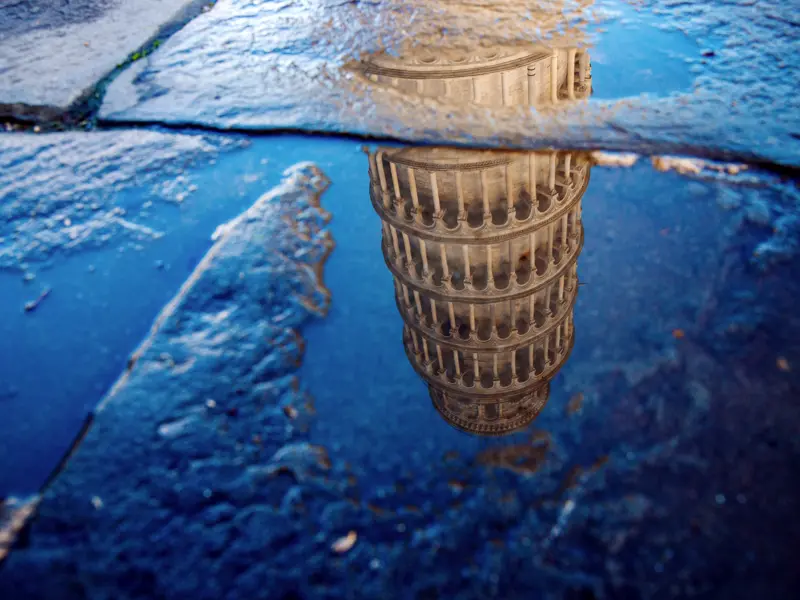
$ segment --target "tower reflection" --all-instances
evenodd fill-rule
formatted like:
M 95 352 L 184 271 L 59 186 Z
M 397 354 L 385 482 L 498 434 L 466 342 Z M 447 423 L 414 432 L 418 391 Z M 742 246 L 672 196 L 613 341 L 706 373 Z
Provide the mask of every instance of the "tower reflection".
M 393 276 L 397 306 L 404 322 L 403 341 L 409 361 L 428 386 L 434 406 L 449 423 L 465 432 L 490 436 L 505 435 L 525 427 L 538 416 L 549 398 L 549 383 L 570 355 L 574 337 L 573 309 L 577 293 L 577 260 L 582 247 L 581 200 L 589 180 L 590 166 L 586 157 L 568 152 L 506 152 L 421 147 L 398 149 L 381 148 L 370 154 L 371 201 L 383 224 L 382 247 L 385 261 Z
M 535 45 L 523 51 L 518 48 L 478 48 L 471 51 L 443 48 L 413 48 L 397 56 L 382 54 L 370 58 L 363 66 L 363 73 L 374 83 L 390 87 L 406 94 L 433 98 L 456 104 L 473 104 L 497 107 L 527 105 L 539 108 L 554 107 L 562 102 L 584 100 L 592 94 L 591 62 L 588 50 L 584 47 Z
M 446 421 L 462 431 L 487 436 L 505 435 L 526 427 L 538 416 L 549 398 L 550 383 L 569 356 L 574 341 L 573 310 L 578 288 L 577 260 L 582 247 L 581 200 L 589 181 L 590 165 L 587 156 L 569 152 L 509 152 L 423 147 L 382 148 L 370 154 L 370 192 L 372 203 L 382 222 L 384 259 L 394 278 L 396 303 L 404 322 L 403 341 L 409 361 L 428 386 L 433 404 Z M 528 46 L 464 49 L 453 47 L 412 47 L 394 55 L 383 52 L 363 62 L 363 74 L 376 85 L 391 87 L 404 94 L 435 98 L 441 102 L 499 107 L 532 106 L 539 110 L 587 99 L 592 93 L 591 63 L 580 33 L 570 29 L 561 13 L 542 11 L 535 17 L 542 31 L 552 32 L 553 42 Z

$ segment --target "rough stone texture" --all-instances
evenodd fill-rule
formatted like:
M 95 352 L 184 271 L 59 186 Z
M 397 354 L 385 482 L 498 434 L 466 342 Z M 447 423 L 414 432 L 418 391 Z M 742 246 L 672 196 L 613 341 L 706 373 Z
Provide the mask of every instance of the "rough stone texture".
M 82 0 L 75 2 L 60 0 L 11 0 L 3 3 L 0 21 L 0 116 L 50 118 L 60 117 L 77 104 L 88 99 L 98 82 L 131 54 L 169 26 L 187 18 L 191 10 L 201 4 L 196 0 Z
M 185 169 L 214 159 L 221 152 L 246 146 L 246 140 L 210 135 L 182 135 L 130 130 L 114 132 L 0 135 L 0 270 L 24 271 L 33 266 L 76 251 L 103 247 L 112 240 L 126 239 L 144 241 L 160 237 L 160 232 L 139 221 L 142 201 L 135 206 L 126 206 L 119 201 L 120 192 L 134 186 L 162 185 L 152 194 L 155 200 L 178 203 L 191 194 L 192 182 L 183 174 Z
M 41 588 L 26 565 L 9 564 L 0 583 L 1 597 L 136 597 L 184 596 L 189 590 L 205 588 L 205 597 L 223 597 L 223 582 L 245 567 L 253 553 L 297 536 L 296 526 L 283 519 L 280 498 L 297 480 L 323 493 L 329 488 L 323 476 L 330 467 L 322 450 L 311 447 L 302 439 L 309 407 L 292 373 L 304 349 L 295 329 L 312 314 L 324 314 L 329 299 L 321 281 L 321 265 L 332 244 L 323 227 L 328 218 L 317 202 L 328 181 L 312 165 L 299 165 L 286 173 L 285 181 L 232 222 L 216 230 L 216 242 L 181 291 L 156 320 L 152 332 L 130 360 L 129 367 L 98 409 L 94 423 L 62 474 L 45 495 L 49 508 L 38 514 L 43 552 L 33 562 L 54 570 Z M 232 526 L 241 533 L 229 560 L 220 561 L 217 581 L 196 569 L 197 561 L 224 551 Z M 153 561 L 170 554 L 168 584 Z M 76 578 L 69 574 L 68 562 L 83 572 Z M 18 576 L 28 583 L 10 593 Z M 102 545 L 115 546 L 114 552 L 98 551 Z M 134 513 L 144 516 L 122 525 Z M 188 549 L 186 535 L 196 538 Z M 206 537 L 213 530 L 223 535 Z
M 586 148 L 600 147 L 651 152 L 666 148 L 699 154 L 748 157 L 800 165 L 800 145 L 796 137 L 799 109 L 790 74 L 794 65 L 792 7 L 780 0 L 752 3 L 730 0 L 724 2 L 655 0 L 620 14 L 619 5 L 606 0 L 581 10 L 579 5 L 548 4 L 535 12 L 517 2 L 487 3 L 374 2 L 344 3 L 331 0 L 311 4 L 267 1 L 223 0 L 211 11 L 191 22 L 143 64 L 125 73 L 111 85 L 100 115 L 105 120 L 188 123 L 225 128 L 296 128 L 464 143 L 478 142 L 506 146 Z M 665 98 L 634 96 L 617 101 L 592 101 L 586 106 L 572 105 L 557 113 L 537 113 L 523 108 L 487 109 L 442 105 L 429 99 L 424 101 L 372 86 L 345 67 L 362 57 L 383 50 L 396 51 L 406 44 L 492 47 L 496 43 L 519 45 L 562 33 L 591 40 L 598 23 L 624 21 L 623 31 L 650 24 L 687 36 L 698 50 L 689 67 L 696 75 L 693 93 L 674 93 Z M 623 59 L 615 68 L 627 69 Z
M 153 319 L 178 289 L 211 245 L 210 237 L 216 226 L 241 212 L 274 183 L 286 167 L 305 157 L 298 155 L 271 166 L 259 161 L 264 153 L 242 136 L 194 135 L 137 130 L 111 132 L 74 132 L 32 135 L 0 135 L 0 363 L 0 456 L 14 459 L 0 461 L 0 496 L 26 495 L 39 489 L 72 443 L 80 427 L 124 367 L 130 353 L 147 333 Z
M 81 23 L 89 23 L 103 16 L 119 4 L 119 0 L 6 0 L 3 5 L 3 14 L 0 23 L 0 33 L 3 37 L 11 35 L 18 35 L 39 29 L 45 29 Z

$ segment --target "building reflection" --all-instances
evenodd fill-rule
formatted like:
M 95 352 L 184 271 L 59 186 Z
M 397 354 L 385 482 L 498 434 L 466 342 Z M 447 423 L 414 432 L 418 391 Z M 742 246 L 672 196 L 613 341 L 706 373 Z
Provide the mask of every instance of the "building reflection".
M 372 203 L 382 222 L 384 259 L 393 276 L 397 307 L 404 321 L 403 341 L 409 362 L 427 384 L 435 408 L 452 426 L 475 435 L 500 436 L 525 428 L 540 414 L 549 397 L 550 383 L 569 356 L 574 341 L 573 310 L 577 293 L 577 260 L 582 247 L 581 200 L 589 181 L 590 165 L 586 156 L 568 152 L 508 152 L 426 147 L 381 148 L 370 153 L 370 192 Z M 561 43 L 565 47 L 536 45 L 526 49 L 414 49 L 397 56 L 382 54 L 364 61 L 363 72 L 372 82 L 407 93 L 453 103 L 502 107 L 526 105 L 541 108 L 588 98 L 592 90 L 589 50 Z
M 457 104 L 473 104 L 497 107 L 527 105 L 542 108 L 563 102 L 581 100 L 589 97 L 592 91 L 591 66 L 588 49 L 579 47 L 549 47 L 540 45 L 524 51 L 518 49 L 478 49 L 472 50 L 416 48 L 397 56 L 382 54 L 372 57 L 363 64 L 364 74 L 374 83 L 394 88 L 406 94 L 428 97 Z
M 380 149 L 370 154 L 371 202 L 382 220 L 384 260 L 393 275 L 397 305 L 404 322 L 403 341 L 409 362 L 428 385 L 434 406 L 449 423 L 464 431 L 482 435 L 504 435 L 525 427 L 540 413 L 549 396 L 549 383 L 570 355 L 574 333 L 572 313 L 577 292 L 577 260 L 582 247 L 581 199 L 589 180 L 590 166 L 586 157 L 567 152 L 505 152 L 419 147 L 398 149 Z

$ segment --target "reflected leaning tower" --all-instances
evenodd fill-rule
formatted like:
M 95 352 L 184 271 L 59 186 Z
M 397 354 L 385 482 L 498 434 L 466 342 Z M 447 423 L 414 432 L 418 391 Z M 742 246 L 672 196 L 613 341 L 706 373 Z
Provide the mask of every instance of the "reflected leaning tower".
M 503 435 L 525 427 L 540 413 L 548 398 L 550 381 L 568 358 L 573 342 L 573 308 L 577 292 L 577 259 L 582 246 L 581 199 L 588 183 L 590 167 L 586 158 L 570 153 L 495 152 L 439 148 L 379 149 L 370 155 L 371 200 L 383 223 L 383 255 L 394 279 L 397 306 L 404 321 L 403 340 L 409 362 L 428 385 L 434 406 L 449 423 L 464 431 L 484 435 Z
M 383 255 L 394 279 L 397 306 L 404 321 L 403 340 L 408 360 L 427 384 L 434 406 L 449 423 L 461 430 L 480 435 L 504 435 L 525 427 L 539 415 L 549 397 L 549 383 L 570 355 L 574 337 L 572 313 L 577 293 L 577 259 L 582 247 L 581 200 L 589 180 L 590 165 L 586 156 L 565 152 L 506 152 L 419 147 L 400 149 L 381 148 L 370 154 L 371 201 L 383 224 Z M 470 50 L 414 47 L 398 56 L 383 54 L 371 57 L 363 66 L 363 72 L 372 82 L 405 93 L 451 103 L 503 107 L 527 105 L 550 110 L 562 103 L 585 100 L 593 93 L 588 49 L 575 46 L 579 40 L 566 31 L 554 45 Z M 551 29 L 563 18 L 555 13 Z
M 364 74 L 374 83 L 391 87 L 407 94 L 423 97 L 434 97 L 441 101 L 462 104 L 468 103 L 486 106 L 507 106 L 528 105 L 542 108 L 555 106 L 562 102 L 587 99 L 592 94 L 592 81 L 590 57 L 587 48 L 535 46 L 526 52 L 513 49 L 481 49 L 471 52 L 442 49 L 415 48 L 401 56 L 379 55 L 370 58 L 363 66 Z

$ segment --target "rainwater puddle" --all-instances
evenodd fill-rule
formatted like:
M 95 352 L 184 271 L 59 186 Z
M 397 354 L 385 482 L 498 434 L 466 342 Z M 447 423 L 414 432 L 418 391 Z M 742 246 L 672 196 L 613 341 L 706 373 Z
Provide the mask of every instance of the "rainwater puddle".
M 790 597 L 796 588 L 798 413 L 798 195 L 789 167 L 670 156 L 676 147 L 704 156 L 767 156 L 745 118 L 728 127 L 722 113 L 739 104 L 709 76 L 731 32 L 707 24 L 703 8 L 684 29 L 661 19 L 648 3 L 555 3 L 534 11 L 517 3 L 275 3 L 229 0 L 203 13 L 109 83 L 99 115 L 100 131 L 4 137 L 0 245 L 0 366 L 0 456 L 0 495 L 31 496 L 0 506 L 0 586 L 20 597 L 363 598 L 581 598 Z M 262 132 L 286 128 L 372 136 L 365 138 Z M 698 150 L 723 129 L 733 137 L 705 152 Z
M 328 317 L 305 328 L 307 348 L 299 376 L 314 399 L 315 415 L 308 439 L 328 451 L 335 476 L 347 482 L 344 498 L 357 504 L 368 552 L 390 571 L 401 564 L 385 545 L 391 541 L 412 549 L 402 559 L 443 573 L 457 564 L 470 573 L 469 598 L 487 593 L 516 597 L 546 588 L 538 578 L 500 566 L 518 559 L 604 580 L 610 564 L 621 579 L 653 564 L 672 577 L 702 577 L 742 558 L 735 550 L 756 529 L 776 545 L 750 560 L 780 563 L 797 531 L 787 532 L 782 518 L 763 518 L 768 505 L 795 506 L 785 442 L 798 415 L 789 399 L 798 382 L 793 373 L 796 343 L 779 332 L 788 325 L 782 311 L 791 301 L 782 282 L 797 270 L 793 264 L 779 269 L 784 275 L 757 273 L 767 226 L 759 203 L 770 197 L 780 205 L 780 192 L 731 184 L 731 175 L 712 171 L 693 177 L 657 170 L 645 159 L 630 167 L 599 166 L 583 153 L 501 153 L 462 149 L 376 147 L 326 193 L 336 247 L 325 266 L 325 282 L 333 297 Z M 610 557 L 603 565 L 586 545 Z M 717 528 L 688 543 L 684 540 L 712 527 Z M 770 463 L 777 471 L 761 475 Z M 511 211 L 508 197 L 519 199 Z

